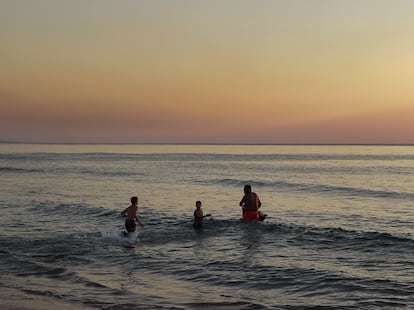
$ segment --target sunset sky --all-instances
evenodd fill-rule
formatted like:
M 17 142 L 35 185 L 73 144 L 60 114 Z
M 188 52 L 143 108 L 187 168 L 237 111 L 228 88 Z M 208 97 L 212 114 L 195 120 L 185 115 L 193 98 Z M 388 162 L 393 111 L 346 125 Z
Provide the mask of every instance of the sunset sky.
M 133 1 L 81 0 L 0 0 L 0 141 L 84 143 L 383 143 L 414 143 L 414 0 L 176 0 L 139 0 Z

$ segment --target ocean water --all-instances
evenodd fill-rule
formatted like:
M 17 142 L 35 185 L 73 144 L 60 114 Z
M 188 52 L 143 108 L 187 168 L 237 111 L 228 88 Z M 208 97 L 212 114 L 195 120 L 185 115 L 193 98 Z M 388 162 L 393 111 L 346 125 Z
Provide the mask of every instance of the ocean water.
M 321 146 L 213 145 L 44 145 L 0 144 L 0 308 L 8 309 L 280 309 L 414 309 L 414 146 Z M 250 184 L 262 201 L 262 211 L 269 216 L 264 222 L 246 222 L 241 220 L 240 202 L 245 184 Z M 118 215 L 129 203 L 130 196 L 139 196 L 140 219 L 145 226 L 127 238 L 121 236 L 125 220 Z M 192 216 L 196 199 L 203 201 L 203 212 L 211 214 L 200 231 L 192 229 Z

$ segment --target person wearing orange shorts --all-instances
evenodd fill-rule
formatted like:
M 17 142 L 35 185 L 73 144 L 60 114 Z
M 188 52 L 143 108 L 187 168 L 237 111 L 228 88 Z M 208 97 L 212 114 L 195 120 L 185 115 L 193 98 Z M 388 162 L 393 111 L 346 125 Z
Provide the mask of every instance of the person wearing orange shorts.
M 243 213 L 243 219 L 246 220 L 257 220 L 259 219 L 259 215 L 258 210 L 261 206 L 261 202 L 258 195 L 256 193 L 252 192 L 252 189 L 250 185 L 245 185 L 244 188 L 244 195 L 239 205 L 242 207 Z

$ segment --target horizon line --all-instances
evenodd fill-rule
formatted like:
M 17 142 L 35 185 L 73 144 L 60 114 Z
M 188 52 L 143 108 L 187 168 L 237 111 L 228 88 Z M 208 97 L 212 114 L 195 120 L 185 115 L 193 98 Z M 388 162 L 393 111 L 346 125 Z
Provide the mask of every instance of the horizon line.
M 0 144 L 22 144 L 45 145 L 207 145 L 205 146 L 212 145 L 210 146 L 219 145 L 233 145 L 238 146 L 236 145 L 267 146 L 414 146 L 414 143 L 236 143 L 228 142 L 230 143 L 222 142 L 36 142 L 14 141 L 0 141 Z

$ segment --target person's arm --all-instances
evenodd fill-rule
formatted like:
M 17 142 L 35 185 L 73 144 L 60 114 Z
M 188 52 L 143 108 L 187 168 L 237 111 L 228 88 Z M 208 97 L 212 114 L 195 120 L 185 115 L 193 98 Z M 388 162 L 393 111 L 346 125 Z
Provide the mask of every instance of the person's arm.
M 129 207 L 127 208 L 121 212 L 121 216 L 125 217 Z
M 254 199 L 255 197 L 255 203 L 258 210 L 261 206 L 261 202 L 258 195 L 255 193 L 253 193 Z
M 145 226 L 139 221 L 139 220 L 137 216 L 136 215 L 135 219 L 140 226 L 143 227 Z
M 239 204 L 241 206 L 243 206 L 245 202 L 245 196 L 243 196 L 243 197 Z
M 207 214 L 202 217 L 203 218 L 212 216 L 211 215 L 211 214 Z

